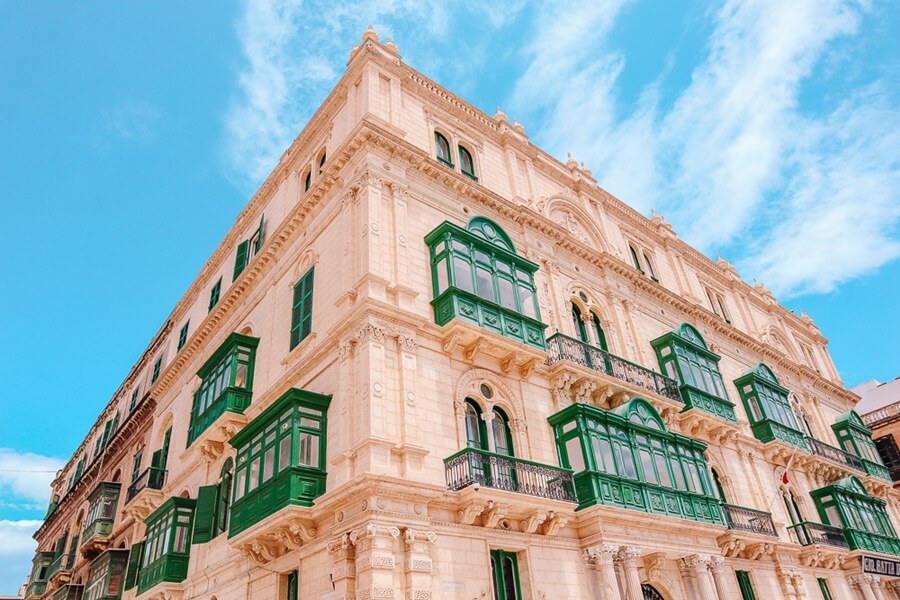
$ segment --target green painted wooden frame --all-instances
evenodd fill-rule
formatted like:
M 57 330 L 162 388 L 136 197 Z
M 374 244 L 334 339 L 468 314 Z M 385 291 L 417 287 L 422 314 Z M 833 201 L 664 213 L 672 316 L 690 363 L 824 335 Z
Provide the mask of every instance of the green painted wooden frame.
M 544 331 L 547 326 L 541 322 L 534 277 L 539 265 L 517 255 L 512 241 L 497 224 L 484 217 L 473 217 L 465 229 L 447 221 L 443 222 L 425 237 L 430 253 L 434 299 L 430 302 L 434 308 L 435 322 L 441 327 L 453 319 L 458 318 L 541 350 L 546 350 Z M 495 301 L 501 297 L 499 280 L 504 279 L 511 287 L 517 309 L 512 309 L 494 301 L 483 298 L 475 292 L 474 274 L 479 265 L 490 270 Z M 472 275 L 470 291 L 459 286 L 454 259 L 468 263 Z M 476 261 L 476 252 L 490 257 L 490 266 L 483 262 Z M 534 317 L 526 315 L 523 307 L 530 301 Z M 441 290 L 442 282 L 446 282 L 446 288 Z M 509 272 L 504 271 L 501 265 L 508 267 Z M 441 267 L 446 270 L 439 275 Z
M 96 582 L 98 575 L 102 573 L 103 580 L 102 585 L 103 593 L 96 598 L 100 600 L 115 600 L 121 597 L 123 592 L 129 553 L 128 549 L 110 549 L 106 550 L 90 563 L 90 575 L 84 588 L 85 596 Z M 111 593 L 110 586 L 115 576 L 116 588 L 115 593 Z
M 188 446 L 224 412 L 231 412 L 242 414 L 252 400 L 252 390 L 255 368 L 255 357 L 259 339 L 234 332 L 230 335 L 200 368 L 196 373 L 202 380 L 194 396 L 188 435 Z M 208 376 L 225 360 L 231 361 L 229 384 L 219 394 L 202 412 L 198 412 L 201 396 L 204 392 Z M 241 387 L 234 385 L 237 369 L 238 351 L 242 348 L 249 349 L 249 358 L 247 362 L 246 386 Z
M 728 399 L 723 378 L 719 369 L 720 356 L 710 351 L 699 332 L 691 324 L 684 323 L 677 328 L 651 341 L 651 345 L 655 351 L 661 372 L 680 382 L 679 390 L 685 405 L 682 412 L 693 408 L 706 412 L 733 423 L 737 423 L 737 417 L 734 408 L 734 403 Z M 718 386 L 721 391 L 714 392 L 688 382 L 685 373 L 687 366 L 683 363 L 689 359 L 683 355 L 687 353 L 692 353 L 706 360 L 716 368 L 710 375 L 714 388 Z
M 771 369 L 762 362 L 734 380 L 746 411 L 754 436 L 762 442 L 778 440 L 805 450 L 810 451 L 805 434 L 801 431 L 788 399 L 789 390 L 780 385 Z M 760 400 L 760 396 L 766 394 L 775 399 L 793 420 L 792 425 L 779 420 L 769 413 L 767 403 Z M 751 404 L 755 398 L 760 414 L 760 419 L 751 408 Z
M 332 396 L 315 393 L 310 391 L 291 388 L 232 438 L 229 442 L 237 451 L 229 528 L 229 538 L 289 505 L 312 506 L 316 497 L 324 493 L 326 480 L 327 412 Z M 288 434 L 291 438 L 291 465 L 283 469 L 279 468 L 272 477 L 238 498 L 238 485 L 246 485 L 242 471 L 246 463 L 241 464 L 240 460 L 248 451 L 253 440 L 288 411 L 292 411 Z M 317 433 L 319 440 L 319 466 L 316 468 L 299 464 L 299 450 L 297 442 L 302 431 L 301 418 L 319 421 Z M 304 407 L 320 411 L 321 417 L 302 412 Z
M 832 425 L 839 447 L 846 451 L 848 443 L 852 453 L 859 457 L 867 474 L 878 477 L 887 481 L 891 481 L 890 472 L 884 464 L 872 439 L 872 431 L 866 427 L 859 414 L 851 410 L 839 416 Z
M 548 422 L 553 426 L 561 465 L 566 468 L 573 468 L 566 444 L 570 439 L 579 439 L 584 470 L 574 474 L 576 492 L 579 502 L 578 510 L 599 504 L 608 505 L 709 523 L 724 524 L 724 520 L 703 453 L 707 447 L 706 443 L 666 430 L 663 421 L 653 406 L 643 398 L 636 398 L 612 411 L 581 403 L 575 403 L 549 417 Z M 617 473 L 610 473 L 599 466 L 592 442 L 590 421 L 626 432 L 634 478 L 619 474 L 621 461 L 616 459 Z M 680 480 L 674 471 L 676 462 L 686 489 L 679 489 L 676 483 L 672 488 L 648 481 L 643 471 L 644 467 L 636 450 L 638 435 L 661 441 L 664 448 L 669 482 Z M 618 439 L 610 454 L 615 457 L 627 447 Z M 687 482 L 690 478 L 703 492 L 689 491 Z
M 167 582 L 181 582 L 186 578 L 190 554 L 194 510 L 196 501 L 190 498 L 171 497 L 144 520 L 149 537 L 145 541 L 144 554 L 141 558 L 137 586 L 137 595 L 141 594 L 160 583 Z M 150 533 L 156 524 L 164 521 L 171 516 L 171 522 L 168 526 L 169 530 L 167 547 L 162 549 L 161 556 L 146 564 L 148 547 L 151 543 Z M 185 550 L 180 552 L 175 551 L 177 527 L 185 527 Z M 179 509 L 189 509 L 190 518 L 187 523 L 179 523 L 177 519 L 179 512 L 185 513 L 188 511 Z
M 822 522 L 829 525 L 842 528 L 850 550 L 867 550 L 900 556 L 900 540 L 886 510 L 886 501 L 870 495 L 857 477 L 849 476 L 816 490 L 810 492 Z M 842 523 L 832 523 L 827 512 L 829 506 L 837 509 Z M 867 523 L 868 529 L 860 526 Z

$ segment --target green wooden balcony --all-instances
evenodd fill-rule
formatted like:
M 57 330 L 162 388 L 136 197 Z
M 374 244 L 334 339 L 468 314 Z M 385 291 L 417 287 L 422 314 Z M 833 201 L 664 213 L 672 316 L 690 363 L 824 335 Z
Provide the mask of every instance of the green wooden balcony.
M 449 287 L 432 301 L 437 326 L 445 325 L 455 318 L 458 318 L 540 350 L 546 350 L 544 334 L 546 325 L 539 321 L 490 301 L 485 300 L 477 295 L 455 287 Z
M 47 586 L 49 567 L 55 556 L 55 552 L 38 552 L 33 559 L 33 566 L 30 580 L 25 591 L 25 599 L 38 598 L 45 593 Z
M 695 493 L 676 490 L 658 485 L 591 470 L 585 470 L 574 475 L 576 493 L 580 501 L 578 510 L 599 504 L 673 517 L 714 524 L 725 524 L 718 499 Z
M 684 384 L 679 387 L 682 398 L 685 404 L 685 410 L 692 408 L 708 413 L 732 423 L 737 423 L 737 417 L 735 412 L 733 403 L 725 399 L 720 398 L 698 388 L 688 384 Z
M 250 405 L 253 392 L 242 387 L 231 386 L 224 389 L 219 395 L 206 409 L 202 414 L 193 416 L 188 431 L 188 444 L 192 443 L 203 432 L 211 426 L 223 413 L 228 412 L 243 414 L 244 410 Z
M 472 448 L 467 448 L 445 459 L 445 471 L 448 488 L 455 491 L 474 485 L 520 493 L 550 499 L 577 502 L 572 474 L 571 470 Z
M 880 478 L 887 481 L 892 481 L 891 475 L 889 469 L 883 465 L 863 458 L 864 459 L 860 459 L 862 463 L 863 469 L 867 474 Z
M 661 374 L 626 360 L 601 349 L 560 333 L 556 333 L 547 339 L 547 347 L 549 354 L 546 364 L 551 365 L 561 361 L 571 362 L 677 402 L 684 403 L 677 382 Z
M 54 577 L 58 573 L 59 573 L 71 570 L 74 563 L 75 555 L 74 553 L 64 553 L 54 558 L 54 559 L 49 565 L 47 577 L 48 581 Z
M 840 528 L 813 522 L 805 521 L 804 522 L 788 527 L 789 534 L 794 542 L 804 546 L 813 545 L 827 545 L 839 548 L 847 548 L 848 545 L 843 532 Z
M 39 598 L 45 593 L 47 585 L 47 581 L 32 581 L 26 588 L 25 597 L 26 599 L 33 598 Z
M 777 537 L 777 533 L 770 513 L 740 506 L 723 503 L 721 506 L 728 528 L 746 532 Z
M 308 507 L 313 505 L 315 499 L 325 492 L 326 472 L 317 468 L 293 464 L 232 503 L 229 528 L 229 538 L 234 536 L 285 507 L 291 505 Z
M 763 442 L 769 442 L 775 440 L 783 442 L 809 452 L 811 451 L 806 436 L 801 432 L 781 424 L 771 419 L 766 418 L 752 424 L 751 429 L 755 437 Z
M 867 550 L 880 553 L 900 556 L 900 542 L 897 538 L 850 528 L 844 528 L 843 533 L 851 550 Z

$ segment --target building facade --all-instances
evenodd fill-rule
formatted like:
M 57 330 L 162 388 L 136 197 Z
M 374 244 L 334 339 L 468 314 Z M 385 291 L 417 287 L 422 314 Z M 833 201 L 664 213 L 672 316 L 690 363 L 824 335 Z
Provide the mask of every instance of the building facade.
M 859 395 L 861 399 L 856 408 L 866 427 L 871 430 L 873 440 L 882 461 L 888 469 L 895 488 L 900 484 L 900 377 L 888 382 L 882 383 L 872 380 L 856 386 L 851 390 Z
M 499 111 L 489 117 L 403 63 L 396 47 L 369 30 L 351 53 L 346 72 L 239 217 L 56 479 L 27 590 L 28 599 L 367 599 L 649 599 L 818 598 L 877 600 L 899 597 L 887 573 L 899 553 L 897 496 L 866 432 L 813 321 L 782 308 L 764 286 L 744 284 L 727 261 L 713 262 L 680 240 L 662 216 L 647 219 L 599 187 L 583 164 L 559 162 L 529 142 L 523 127 Z

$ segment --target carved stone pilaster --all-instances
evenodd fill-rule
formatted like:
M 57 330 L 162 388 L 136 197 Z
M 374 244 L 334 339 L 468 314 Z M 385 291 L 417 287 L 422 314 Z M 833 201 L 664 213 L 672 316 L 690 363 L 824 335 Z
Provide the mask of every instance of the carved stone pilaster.
M 417 531 L 409 528 L 404 530 L 403 539 L 406 549 L 404 564 L 404 569 L 406 580 L 406 600 L 429 600 L 433 597 L 432 578 L 433 562 L 431 554 L 431 549 L 436 541 L 437 537 L 435 533 L 431 532 Z
M 602 544 L 584 549 L 584 557 L 594 574 L 595 587 L 601 600 L 622 600 L 616 575 L 614 563 L 619 547 L 608 544 Z
M 361 600 L 373 598 L 399 598 L 400 595 L 394 586 L 394 571 L 396 567 L 396 547 L 400 534 L 398 527 L 369 523 L 359 533 L 356 543 L 357 600 Z
M 355 542 L 358 532 L 344 534 L 328 542 L 327 547 L 332 559 L 331 581 L 334 586 L 335 598 L 342 600 L 354 600 L 356 591 Z

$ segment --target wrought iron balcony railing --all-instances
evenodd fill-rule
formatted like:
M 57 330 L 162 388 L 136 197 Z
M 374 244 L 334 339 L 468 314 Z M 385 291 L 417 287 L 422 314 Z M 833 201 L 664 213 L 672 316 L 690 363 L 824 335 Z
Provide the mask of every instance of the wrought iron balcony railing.
M 842 529 L 835 527 L 817 523 L 805 521 L 787 528 L 793 541 L 804 546 L 816 544 L 822 544 L 842 548 L 849 548 Z
M 808 446 L 811 452 L 824 457 L 834 462 L 860 471 L 864 471 L 862 461 L 856 456 L 812 437 L 807 436 L 807 440 Z
M 167 474 L 167 470 L 151 466 L 147 468 L 132 482 L 128 488 L 126 496 L 126 503 L 130 502 L 139 492 L 146 488 L 158 490 L 164 486 Z
M 547 347 L 549 354 L 547 364 L 551 365 L 564 360 L 571 362 L 625 382 L 678 402 L 683 403 L 679 390 L 678 382 L 661 374 L 621 358 L 599 348 L 590 345 L 560 333 L 556 333 L 547 339 Z
M 728 528 L 753 533 L 777 537 L 777 533 L 770 513 L 735 505 L 725 504 L 721 504 Z
M 72 568 L 74 562 L 75 554 L 72 552 L 68 553 L 64 553 L 56 557 L 50 564 L 48 568 L 47 577 L 48 582 L 59 570 L 67 570 Z
M 572 474 L 570 470 L 472 448 L 467 448 L 444 460 L 448 489 L 455 491 L 474 485 L 478 485 L 545 498 L 573 502 L 577 502 Z

